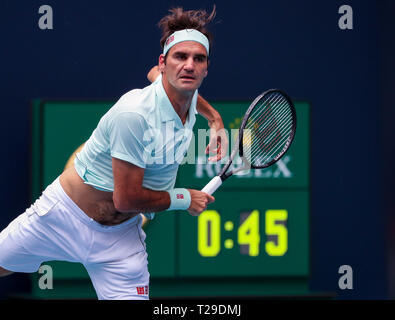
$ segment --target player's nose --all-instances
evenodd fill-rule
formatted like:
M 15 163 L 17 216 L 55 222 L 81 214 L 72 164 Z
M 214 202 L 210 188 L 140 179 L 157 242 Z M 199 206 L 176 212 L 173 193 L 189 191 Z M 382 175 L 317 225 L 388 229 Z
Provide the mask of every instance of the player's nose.
M 194 65 L 194 61 L 192 57 L 188 58 L 185 62 L 184 66 L 184 70 L 189 71 L 193 71 L 195 67 Z

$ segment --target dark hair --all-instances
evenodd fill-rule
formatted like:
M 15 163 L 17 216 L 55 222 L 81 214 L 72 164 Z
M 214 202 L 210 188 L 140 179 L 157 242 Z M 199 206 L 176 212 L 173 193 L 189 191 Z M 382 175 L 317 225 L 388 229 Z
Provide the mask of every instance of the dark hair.
M 170 14 L 165 16 L 159 21 L 158 25 L 162 32 L 162 36 L 160 40 L 160 44 L 163 49 L 166 40 L 170 35 L 176 31 L 187 29 L 195 29 L 199 31 L 205 35 L 208 39 L 211 47 L 211 45 L 213 38 L 212 34 L 208 31 L 206 26 L 214 19 L 216 13 L 215 11 L 216 9 L 215 4 L 212 11 L 209 15 L 205 10 L 194 10 L 184 11 L 182 7 L 173 8 L 169 10 Z

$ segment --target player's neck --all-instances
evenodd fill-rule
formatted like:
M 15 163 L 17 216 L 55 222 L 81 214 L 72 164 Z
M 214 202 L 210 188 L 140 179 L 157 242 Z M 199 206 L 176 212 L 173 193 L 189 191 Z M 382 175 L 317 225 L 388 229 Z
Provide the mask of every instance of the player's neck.
M 183 124 L 185 124 L 189 108 L 191 104 L 194 92 L 186 91 L 182 91 L 182 92 L 173 87 L 169 82 L 163 79 L 162 78 L 162 83 L 165 91 L 174 109 L 180 118 Z

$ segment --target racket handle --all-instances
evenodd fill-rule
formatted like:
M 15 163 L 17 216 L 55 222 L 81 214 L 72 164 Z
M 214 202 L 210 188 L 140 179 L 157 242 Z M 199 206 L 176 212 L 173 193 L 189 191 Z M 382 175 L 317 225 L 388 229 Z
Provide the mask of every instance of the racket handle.
M 201 191 L 206 193 L 210 195 L 212 195 L 219 187 L 222 183 L 222 181 L 220 177 L 219 176 L 215 176 Z

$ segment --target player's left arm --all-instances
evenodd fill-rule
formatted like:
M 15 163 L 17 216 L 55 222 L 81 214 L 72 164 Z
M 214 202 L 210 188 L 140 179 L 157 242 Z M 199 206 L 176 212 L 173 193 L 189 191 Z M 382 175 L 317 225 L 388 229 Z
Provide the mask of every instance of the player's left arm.
M 205 150 L 206 154 L 213 154 L 213 156 L 208 158 L 209 161 L 218 161 L 227 155 L 228 149 L 228 136 L 223 123 L 222 118 L 218 112 L 200 95 L 198 95 L 196 108 L 198 113 L 204 117 L 208 121 L 208 125 L 210 128 L 210 141 Z M 147 79 L 153 83 L 160 73 L 158 66 L 153 66 L 147 75 Z
M 210 141 L 205 150 L 206 154 L 213 154 L 213 156 L 208 158 L 209 161 L 218 161 L 227 155 L 228 149 L 228 136 L 223 123 L 222 118 L 218 112 L 202 97 L 198 94 L 197 103 L 197 112 L 204 117 L 208 121 L 208 125 L 210 128 Z

